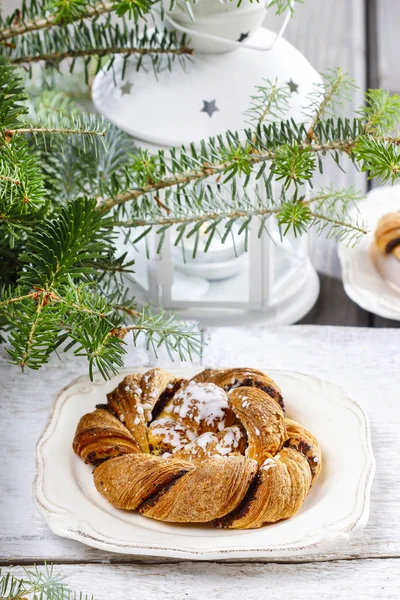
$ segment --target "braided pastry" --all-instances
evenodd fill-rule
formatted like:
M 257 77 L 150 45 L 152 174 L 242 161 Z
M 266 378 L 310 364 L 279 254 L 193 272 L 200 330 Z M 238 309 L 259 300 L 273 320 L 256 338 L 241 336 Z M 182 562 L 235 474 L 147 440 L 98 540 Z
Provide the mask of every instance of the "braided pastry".
M 400 261 L 400 212 L 394 212 L 384 215 L 378 222 L 375 234 L 375 242 L 377 247 L 381 254 L 386 254 L 384 255 L 393 254 Z
M 95 465 L 94 482 L 97 489 L 109 502 L 120 509 L 135 510 L 147 517 L 168 522 L 195 523 L 209 522 L 218 527 L 243 529 L 254 528 L 292 516 L 299 509 L 321 469 L 321 451 L 315 438 L 299 424 L 285 417 L 282 394 L 274 381 L 257 369 L 237 369 L 204 370 L 189 381 L 175 378 L 161 369 L 152 369 L 143 375 L 135 374 L 127 376 L 107 397 L 107 404 L 97 406 L 95 411 L 82 417 L 78 425 L 73 443 L 74 452 L 88 463 Z

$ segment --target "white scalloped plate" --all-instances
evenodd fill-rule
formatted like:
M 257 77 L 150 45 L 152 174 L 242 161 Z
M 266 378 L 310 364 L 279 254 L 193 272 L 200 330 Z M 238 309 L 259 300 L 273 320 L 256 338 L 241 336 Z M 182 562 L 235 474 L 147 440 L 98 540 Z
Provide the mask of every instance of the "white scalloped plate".
M 155 521 L 136 514 L 114 508 L 96 491 L 91 473 L 92 469 L 73 453 L 71 446 L 76 426 L 80 417 L 105 400 L 105 394 L 113 389 L 123 374 L 108 382 L 98 379 L 91 384 L 87 377 L 81 377 L 60 392 L 44 432 L 37 446 L 34 491 L 38 505 L 52 531 L 59 535 L 77 540 L 91 546 L 112 552 L 138 555 L 207 560 L 256 557 L 278 558 L 322 552 L 333 545 L 347 541 L 355 530 L 362 528 L 368 521 L 370 491 L 375 465 L 370 439 L 369 423 L 360 406 L 338 385 L 299 373 L 280 371 L 268 371 L 281 388 L 286 402 L 288 416 L 299 421 L 315 434 L 321 445 L 323 457 L 323 471 L 300 511 L 291 519 L 254 530 L 219 530 L 206 525 L 198 526 L 168 524 Z M 169 370 L 181 377 L 192 377 L 197 370 L 188 368 Z
M 349 216 L 364 222 L 369 232 L 354 248 L 348 247 L 343 243 L 339 245 L 339 258 L 341 263 L 343 283 L 346 294 L 362 308 L 382 317 L 395 320 L 400 320 L 400 290 L 393 285 L 380 274 L 373 260 L 373 255 L 370 250 L 378 220 L 386 213 L 400 211 L 400 184 L 392 187 L 383 187 L 372 190 L 363 201 L 359 202 L 350 212 Z

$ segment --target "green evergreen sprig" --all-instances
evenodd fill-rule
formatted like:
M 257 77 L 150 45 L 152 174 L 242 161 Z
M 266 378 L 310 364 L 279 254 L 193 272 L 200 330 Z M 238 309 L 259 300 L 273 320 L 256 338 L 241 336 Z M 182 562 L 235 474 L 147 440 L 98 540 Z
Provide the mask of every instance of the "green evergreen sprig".
M 282 120 L 278 123 L 259 122 L 255 129 L 249 128 L 242 133 L 229 131 L 224 135 L 202 141 L 199 146 L 192 145 L 168 151 L 161 151 L 152 157 L 140 152 L 125 172 L 120 192 L 114 187 L 112 197 L 99 201 L 100 209 L 106 212 L 112 208 L 130 201 L 135 201 L 145 194 L 174 187 L 181 188 L 213 176 L 221 178 L 226 182 L 233 177 L 244 176 L 243 185 L 248 185 L 251 173 L 260 178 L 269 163 L 271 180 L 274 174 L 283 181 L 285 187 L 310 182 L 316 169 L 323 170 L 322 156 L 329 154 L 339 164 L 341 155 L 345 154 L 363 170 L 372 169 L 371 150 L 380 166 L 374 172 L 383 180 L 398 178 L 397 151 L 398 139 L 390 135 L 389 128 L 396 119 L 400 119 L 400 104 L 395 96 L 390 102 L 390 113 L 384 122 L 381 115 L 381 106 L 388 94 L 381 89 L 367 94 L 367 107 L 359 111 L 361 116 L 352 119 L 328 116 L 349 92 L 353 84 L 339 70 L 334 74 L 330 73 L 326 80 L 328 84 L 324 93 L 319 87 L 311 98 L 311 105 L 304 108 L 308 116 L 305 122 L 299 124 L 291 120 Z M 371 132 L 372 123 L 380 122 L 379 135 Z M 256 107 L 254 113 L 256 118 L 260 119 L 260 109 Z M 317 95 L 320 99 L 320 105 L 315 104 Z
M 92 597 L 82 593 L 77 593 L 71 590 L 65 582 L 64 577 L 54 572 L 53 566 L 47 564 L 40 568 L 36 566 L 30 567 L 21 567 L 22 572 L 22 576 L 16 576 L 10 572 L 6 573 L 0 572 L 0 596 L 1 600 L 93 600 Z
M 267 219 L 275 217 L 286 235 L 291 229 L 296 236 L 313 226 L 319 234 L 324 232 L 337 241 L 357 242 L 367 232 L 365 224 L 348 218 L 348 208 L 362 197 L 354 189 L 346 190 L 323 189 L 309 199 L 299 193 L 289 197 L 283 189 L 281 197 L 275 198 L 270 184 L 262 182 L 249 194 L 246 190 L 238 189 L 235 184 L 230 186 L 212 185 L 176 192 L 168 191 L 161 206 L 147 196 L 131 207 L 132 217 L 128 220 L 115 222 L 118 227 L 129 227 L 136 233 L 131 241 L 135 244 L 155 229 L 158 236 L 157 252 L 161 250 L 167 231 L 173 230 L 172 244 L 184 247 L 185 239 L 194 238 L 193 251 L 192 255 L 194 259 L 198 251 L 200 234 L 204 240 L 206 253 L 215 235 L 224 242 L 231 232 L 235 224 L 237 236 L 244 235 L 244 246 L 247 251 L 250 228 L 255 222 L 259 236 L 263 235 Z M 265 185 L 266 195 L 262 195 L 262 189 Z
M 290 91 L 288 86 L 279 86 L 277 79 L 273 82 L 267 79 L 263 79 L 263 85 L 257 86 L 254 94 L 249 98 L 249 108 L 245 113 L 249 118 L 251 126 L 261 125 L 263 122 L 278 120 L 282 119 L 289 109 Z
M 94 75 L 103 67 L 105 58 L 112 58 L 107 68 L 111 68 L 116 55 L 120 55 L 123 61 L 122 71 L 124 71 L 126 61 L 131 57 L 136 59 L 136 69 L 151 67 L 156 73 L 162 68 L 171 69 L 174 62 L 178 59 L 183 67 L 186 61 L 192 54 L 187 35 L 179 35 L 173 31 L 160 32 L 156 29 L 150 30 L 137 24 L 132 25 L 123 17 L 115 23 L 109 14 L 105 20 L 90 22 L 80 21 L 71 25 L 55 27 L 45 32 L 32 32 L 21 37 L 11 46 L 5 50 L 11 63 L 24 66 L 31 73 L 33 63 L 42 63 L 49 67 L 58 68 L 63 61 L 69 59 L 68 69 L 71 73 L 79 63 L 83 64 L 86 82 L 89 78 L 89 74 Z
M 121 16 L 127 13 L 130 18 L 136 21 L 147 14 L 153 7 L 155 0 L 89 0 L 84 2 L 80 0 L 23 0 L 22 7 L 7 17 L 0 16 L 0 42 L 4 42 L 34 31 L 44 31 L 57 26 L 62 26 L 86 19 L 94 21 L 103 15 L 114 12 Z
M 96 201 L 82 198 L 63 205 L 58 214 L 45 220 L 27 239 L 25 252 L 20 255 L 22 265 L 17 288 L 3 287 L 0 300 L 0 316 L 8 324 L 10 347 L 8 352 L 14 363 L 27 368 L 37 369 L 48 361 L 50 354 L 62 344 L 66 350 L 73 349 L 75 355 L 87 357 L 89 364 L 89 373 L 92 378 L 94 365 L 105 378 L 116 373 L 123 363 L 123 357 L 126 352 L 125 336 L 132 331 L 136 343 L 139 334 L 144 334 L 148 345 L 155 348 L 165 344 L 169 353 L 178 352 L 181 357 L 199 350 L 199 341 L 193 326 L 177 322 L 173 316 L 166 318 L 162 315 L 153 316 L 147 309 L 141 312 L 130 306 L 117 294 L 111 299 L 103 296 L 98 288 L 91 286 L 90 277 L 102 270 L 102 261 L 108 266 L 115 253 L 112 230 L 112 220 L 103 218 L 95 209 Z M 119 270 L 124 272 L 126 265 L 119 263 Z
M 280 15 L 290 9 L 292 15 L 294 11 L 294 3 L 292 0 L 269 0 L 266 7 L 270 8 L 275 7 L 276 14 Z M 229 0 L 232 2 L 237 2 L 238 8 L 242 4 L 242 0 Z M 255 2 L 260 3 L 260 0 L 250 0 L 251 2 Z M 303 3 L 303 0 L 295 0 L 295 2 Z
M 290 0 L 269 0 L 268 4 L 268 8 L 276 7 L 275 8 L 276 14 L 280 15 L 281 14 L 282 14 L 288 10 L 290 10 L 292 15 L 293 15 L 294 11 L 294 3 Z M 295 2 L 303 4 L 303 0 L 295 0 Z

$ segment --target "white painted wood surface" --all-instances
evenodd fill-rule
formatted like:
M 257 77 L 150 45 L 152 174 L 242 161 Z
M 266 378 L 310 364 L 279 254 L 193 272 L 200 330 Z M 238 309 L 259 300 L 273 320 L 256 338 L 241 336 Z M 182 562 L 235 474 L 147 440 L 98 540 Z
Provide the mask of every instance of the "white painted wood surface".
M 303 560 L 330 560 L 377 557 L 400 557 L 400 488 L 398 474 L 400 415 L 399 391 L 400 387 L 400 331 L 390 330 L 299 326 L 282 328 L 212 329 L 205 332 L 206 345 L 201 362 L 202 366 L 235 365 L 303 371 L 342 384 L 367 412 L 371 420 L 373 444 L 377 462 L 377 472 L 373 486 L 370 521 L 366 529 L 348 544 L 332 550 L 323 556 L 307 557 Z M 3 446 L 6 450 L 0 456 L 0 563 L 48 561 L 65 562 L 109 561 L 120 562 L 133 560 L 126 556 L 108 554 L 53 535 L 40 517 L 32 500 L 31 489 L 34 472 L 34 447 L 48 416 L 51 404 L 60 388 L 85 371 L 85 365 L 74 360 L 59 363 L 55 361 L 38 372 L 20 373 L 3 359 L 0 363 L 0 379 L 2 387 L 2 409 L 1 432 Z M 152 363 L 141 350 L 129 357 L 129 364 Z M 165 365 L 165 357 L 160 362 Z
M 300 565 L 274 564 L 252 564 L 245 567 L 235 564 L 192 563 L 190 562 L 171 565 L 68 565 L 57 568 L 66 575 L 66 580 L 72 588 L 93 594 L 97 600 L 196 600 L 217 600 L 242 598 L 248 600 L 283 600 L 338 600 L 351 598 L 357 600 L 399 600 L 399 586 L 396 571 L 398 564 L 394 558 L 383 561 L 372 560 L 358 561 L 343 561 L 323 564 L 314 563 Z

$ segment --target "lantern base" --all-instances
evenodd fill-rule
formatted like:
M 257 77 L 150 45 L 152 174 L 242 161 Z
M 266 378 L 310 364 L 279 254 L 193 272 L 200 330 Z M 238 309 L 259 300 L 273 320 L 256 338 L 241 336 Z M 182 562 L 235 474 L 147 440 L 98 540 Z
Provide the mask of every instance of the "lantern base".
M 182 309 L 172 307 L 173 312 L 182 319 L 199 321 L 200 327 L 219 326 L 241 326 L 255 324 L 266 326 L 291 325 L 303 318 L 314 306 L 319 295 L 320 288 L 319 277 L 311 262 L 307 260 L 305 275 L 301 286 L 296 288 L 293 293 L 281 299 L 278 299 L 266 308 L 253 310 L 247 309 L 236 309 L 225 306 L 220 308 L 210 308 L 197 306 L 192 308 Z

